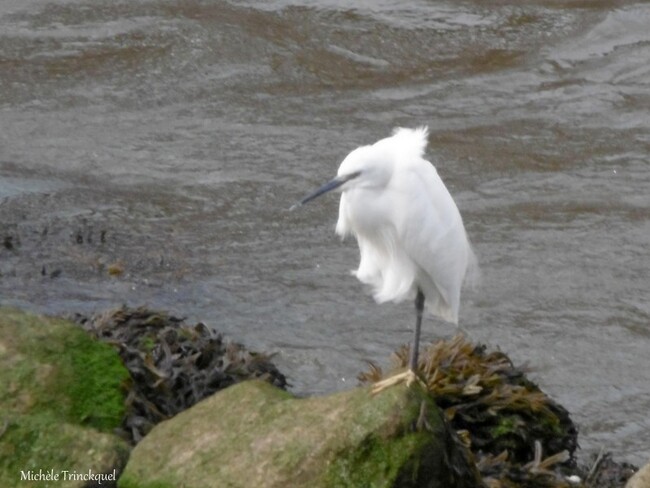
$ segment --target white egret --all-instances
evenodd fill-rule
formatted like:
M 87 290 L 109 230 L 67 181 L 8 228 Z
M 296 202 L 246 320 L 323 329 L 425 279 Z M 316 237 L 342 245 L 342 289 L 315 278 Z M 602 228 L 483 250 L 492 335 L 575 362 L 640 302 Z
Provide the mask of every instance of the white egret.
M 341 163 L 336 177 L 292 207 L 300 206 L 331 190 L 340 189 L 341 195 L 336 233 L 342 237 L 355 235 L 360 251 L 359 268 L 353 273 L 361 282 L 371 286 L 376 301 L 380 303 L 388 301 L 398 302 L 408 298 L 415 298 L 416 320 L 408 372 L 385 381 L 385 386 L 407 379 L 408 384 L 416 377 L 420 331 L 424 307 L 434 315 L 457 325 L 462 284 L 468 271 L 476 262 L 457 206 L 433 165 L 423 158 L 428 139 L 427 126 L 415 129 L 396 128 L 392 136 L 354 150 Z

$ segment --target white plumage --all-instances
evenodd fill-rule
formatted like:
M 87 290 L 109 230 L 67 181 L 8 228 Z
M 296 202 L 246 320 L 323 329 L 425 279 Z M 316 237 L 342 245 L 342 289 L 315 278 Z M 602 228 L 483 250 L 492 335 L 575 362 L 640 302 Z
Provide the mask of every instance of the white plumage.
M 379 390 L 402 379 L 412 382 L 418 367 L 418 353 L 420 330 L 424 308 L 444 320 L 457 324 L 462 286 L 468 270 L 475 267 L 476 261 L 466 234 L 461 216 L 454 201 L 433 165 L 423 158 L 428 138 L 427 127 L 414 129 L 397 128 L 392 136 L 354 150 L 341 163 L 336 177 L 297 204 L 302 205 L 327 192 L 338 188 L 342 192 L 336 231 L 342 237 L 353 234 L 358 242 L 360 253 L 359 268 L 352 273 L 362 282 L 372 287 L 374 297 L 378 302 L 395 301 L 415 297 L 416 321 L 408 371 L 391 379 L 379 386 Z
M 360 251 L 360 265 L 354 273 L 360 281 L 372 287 L 377 302 L 396 301 L 414 297 L 419 287 L 425 296 L 425 306 L 431 313 L 453 323 L 458 323 L 461 286 L 468 269 L 475 261 L 458 209 L 433 165 L 423 158 L 428 136 L 427 127 L 415 129 L 396 129 L 392 136 L 369 146 L 363 146 L 351 152 L 339 166 L 338 177 L 360 172 L 359 176 L 343 183 L 336 233 L 343 237 L 350 234 L 356 237 Z

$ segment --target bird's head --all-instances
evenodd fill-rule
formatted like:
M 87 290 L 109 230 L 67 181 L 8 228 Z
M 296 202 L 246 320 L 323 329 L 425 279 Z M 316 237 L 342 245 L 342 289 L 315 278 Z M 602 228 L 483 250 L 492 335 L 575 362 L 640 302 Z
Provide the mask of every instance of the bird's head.
M 292 210 L 332 190 L 345 191 L 355 188 L 381 188 L 386 185 L 392 173 L 392 167 L 391 160 L 383 153 L 377 150 L 376 145 L 360 147 L 352 151 L 343 161 L 338 169 L 337 176 L 291 207 Z

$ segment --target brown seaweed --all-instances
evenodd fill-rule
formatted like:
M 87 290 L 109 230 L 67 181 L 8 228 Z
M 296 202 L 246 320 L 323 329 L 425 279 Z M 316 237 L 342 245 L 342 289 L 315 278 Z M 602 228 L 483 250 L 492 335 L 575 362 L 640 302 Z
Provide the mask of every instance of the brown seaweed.
M 255 378 L 267 381 L 283 389 L 287 387 L 287 381 L 270 360 L 271 356 L 250 351 L 238 343 L 224 341 L 222 335 L 200 322 L 195 325 L 188 325 L 182 319 L 166 313 L 141 307 L 137 309 L 123 307 L 88 317 L 76 316 L 75 320 L 98 339 L 115 345 L 133 380 L 128 386 L 127 413 L 123 425 L 127 435 L 136 443 L 151 430 L 156 423 L 171 417 L 219 390 L 246 379 Z
M 537 385 L 527 378 L 523 370 L 515 367 L 507 355 L 499 351 L 488 352 L 486 346 L 471 344 L 461 333 L 448 341 L 440 340 L 422 349 L 418 366 L 418 374 L 460 439 L 471 451 L 486 486 L 493 488 L 531 487 L 540 488 L 593 487 L 600 485 L 591 484 L 598 475 L 594 474 L 589 481 L 586 468 L 577 466 L 575 455 L 578 444 L 578 432 L 567 411 L 539 389 Z M 387 377 L 408 366 L 409 347 L 404 345 L 391 356 L 393 367 Z M 382 368 L 370 362 L 368 371 L 360 373 L 358 377 L 362 383 L 374 383 L 384 378 Z

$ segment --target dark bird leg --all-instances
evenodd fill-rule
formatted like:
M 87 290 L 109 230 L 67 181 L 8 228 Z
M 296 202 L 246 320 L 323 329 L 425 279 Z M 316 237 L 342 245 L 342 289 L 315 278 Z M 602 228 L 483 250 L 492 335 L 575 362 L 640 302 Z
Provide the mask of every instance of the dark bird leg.
M 416 319 L 413 342 L 411 347 L 409 365 L 410 371 L 417 372 L 418 359 L 419 343 L 422 319 L 423 315 L 425 297 L 421 290 L 418 288 L 417 294 L 415 299 Z
M 408 388 L 414 381 L 418 381 L 426 389 L 426 385 L 418 378 L 417 373 L 418 354 L 420 334 L 425 298 L 421 290 L 418 289 L 415 301 L 416 315 L 416 323 L 413 342 L 411 348 L 409 362 L 409 368 L 406 372 L 399 373 L 375 383 L 372 389 L 372 394 L 376 394 L 391 386 L 404 382 Z

